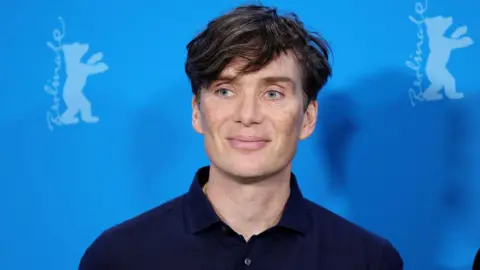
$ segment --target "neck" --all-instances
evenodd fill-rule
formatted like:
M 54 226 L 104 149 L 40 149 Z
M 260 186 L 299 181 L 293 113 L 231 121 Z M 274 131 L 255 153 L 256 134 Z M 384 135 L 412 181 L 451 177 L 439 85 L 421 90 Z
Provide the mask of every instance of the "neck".
M 253 235 L 257 235 L 278 223 L 282 215 L 283 210 L 290 194 L 290 181 L 291 165 L 280 172 L 270 177 L 253 182 L 245 183 L 233 179 L 222 172 L 214 166 L 210 166 L 209 180 L 205 186 L 204 191 L 217 214 L 221 219 L 235 231 L 243 236 L 247 242 Z

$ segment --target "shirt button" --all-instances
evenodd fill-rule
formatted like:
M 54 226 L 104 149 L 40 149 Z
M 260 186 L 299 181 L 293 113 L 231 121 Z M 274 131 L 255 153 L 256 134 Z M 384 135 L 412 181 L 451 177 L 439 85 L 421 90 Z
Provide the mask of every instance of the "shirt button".
M 247 266 L 251 264 L 251 260 L 248 258 L 247 257 L 244 261 L 244 262 Z

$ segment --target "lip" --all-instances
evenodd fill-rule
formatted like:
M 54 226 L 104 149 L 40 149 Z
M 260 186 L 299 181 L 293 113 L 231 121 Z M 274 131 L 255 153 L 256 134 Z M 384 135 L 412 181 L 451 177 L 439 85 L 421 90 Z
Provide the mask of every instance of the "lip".
M 257 150 L 261 149 L 267 145 L 270 140 L 264 138 L 252 136 L 235 136 L 227 138 L 229 143 L 231 147 L 240 150 L 251 150 L 249 151 Z

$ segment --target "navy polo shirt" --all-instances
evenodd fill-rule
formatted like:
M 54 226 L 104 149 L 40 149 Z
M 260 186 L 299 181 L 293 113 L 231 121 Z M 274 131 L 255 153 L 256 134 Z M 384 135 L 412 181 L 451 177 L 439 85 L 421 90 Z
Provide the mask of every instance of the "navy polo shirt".
M 79 269 L 84 270 L 231 270 L 241 269 L 262 270 L 351 270 L 373 269 L 378 270 L 403 270 L 403 262 L 399 254 L 389 241 L 363 229 L 303 197 L 294 175 L 291 176 L 291 192 L 278 225 L 250 238 L 248 242 L 219 219 L 202 190 L 202 186 L 208 181 L 209 167 L 205 167 L 198 170 L 188 192 L 140 215 L 115 226 L 103 232 L 87 249 L 81 259 Z

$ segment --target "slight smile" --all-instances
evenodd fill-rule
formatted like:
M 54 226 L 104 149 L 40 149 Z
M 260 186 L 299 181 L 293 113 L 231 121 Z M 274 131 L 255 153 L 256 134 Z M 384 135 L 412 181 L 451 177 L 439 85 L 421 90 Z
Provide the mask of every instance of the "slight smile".
M 248 150 L 252 151 L 255 150 L 259 150 L 265 147 L 270 141 L 270 140 L 259 137 L 247 136 L 234 136 L 228 138 L 229 143 L 232 148 L 240 150 Z

